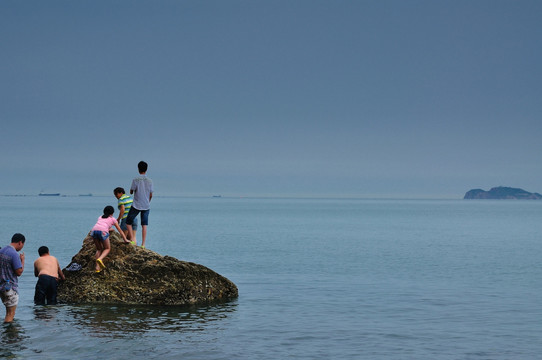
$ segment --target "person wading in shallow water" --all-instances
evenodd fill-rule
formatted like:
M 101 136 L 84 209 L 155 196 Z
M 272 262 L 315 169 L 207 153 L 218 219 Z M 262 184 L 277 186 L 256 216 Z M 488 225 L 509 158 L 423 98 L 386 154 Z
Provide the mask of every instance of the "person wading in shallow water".
M 34 274 L 38 279 L 35 289 L 34 302 L 37 305 L 53 305 L 57 304 L 57 290 L 59 278 L 64 281 L 65 278 L 57 259 L 49 254 L 49 249 L 45 246 L 41 246 L 38 250 L 39 258 L 34 263 Z
M 17 233 L 12 236 L 11 244 L 0 249 L 0 297 L 6 308 L 6 314 L 4 322 L 9 323 L 13 322 L 19 299 L 18 288 L 18 277 L 22 275 L 24 268 L 25 257 L 24 253 L 18 253 L 25 246 L 25 236 L 19 233 Z

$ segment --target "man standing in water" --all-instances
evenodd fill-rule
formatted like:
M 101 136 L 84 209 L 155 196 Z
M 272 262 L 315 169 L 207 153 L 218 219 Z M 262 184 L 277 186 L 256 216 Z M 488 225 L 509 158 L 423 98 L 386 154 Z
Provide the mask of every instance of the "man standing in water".
M 65 281 L 65 278 L 57 259 L 49 254 L 49 249 L 45 246 L 41 246 L 38 251 L 40 257 L 34 262 L 34 274 L 38 279 L 35 289 L 34 302 L 37 305 L 56 305 L 57 301 L 57 290 L 59 278 Z
M 25 257 L 24 253 L 19 254 L 18 252 L 24 247 L 25 241 L 24 235 L 17 233 L 12 236 L 11 244 L 0 249 L 0 297 L 6 308 L 6 314 L 4 323 L 11 323 L 14 318 L 19 299 L 18 288 L 18 277 L 22 275 L 24 268 Z
M 138 164 L 139 176 L 133 179 L 130 190 L 130 194 L 133 194 L 133 202 L 128 214 L 126 221 L 127 227 L 130 234 L 130 238 L 132 242 L 137 243 L 137 241 L 133 235 L 132 225 L 136 216 L 141 213 L 140 224 L 141 222 L 142 236 L 142 242 L 141 247 L 145 249 L 145 244 L 148 222 L 148 218 L 150 210 L 150 204 L 153 194 L 153 181 L 146 176 L 146 172 L 148 168 L 148 164 L 141 160 Z

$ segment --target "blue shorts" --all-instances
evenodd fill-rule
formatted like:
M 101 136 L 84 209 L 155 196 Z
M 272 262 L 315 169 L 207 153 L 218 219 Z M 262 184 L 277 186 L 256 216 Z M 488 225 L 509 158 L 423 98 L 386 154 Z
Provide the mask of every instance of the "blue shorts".
M 134 220 L 139 213 L 141 213 L 141 225 L 143 226 L 147 226 L 148 224 L 148 218 L 150 210 L 150 209 L 145 210 L 141 210 L 135 209 L 132 205 L 126 219 L 126 224 L 129 225 L 133 225 L 134 221 Z
M 120 228 L 123 230 L 128 230 L 126 220 L 127 222 L 127 218 L 123 218 L 125 219 L 121 219 Z M 132 226 L 132 230 L 135 231 L 137 230 L 138 226 L 138 221 L 136 217 L 133 221 Z
M 100 231 L 94 230 L 91 234 L 92 238 L 103 241 L 107 240 L 109 236 L 109 233 L 104 231 Z

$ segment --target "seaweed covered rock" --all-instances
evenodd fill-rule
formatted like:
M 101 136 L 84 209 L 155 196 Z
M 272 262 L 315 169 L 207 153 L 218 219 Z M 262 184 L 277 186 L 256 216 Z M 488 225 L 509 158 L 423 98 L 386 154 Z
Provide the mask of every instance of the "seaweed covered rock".
M 198 264 L 178 260 L 172 257 L 160 255 L 150 250 L 134 246 L 130 244 L 125 244 L 118 233 L 111 231 L 110 239 L 111 245 L 111 253 L 104 259 L 105 269 L 99 273 L 95 273 L 95 256 L 96 250 L 92 238 L 88 236 L 84 239 L 82 248 L 73 258 L 67 268 L 63 269 L 66 279 L 58 285 L 58 298 L 61 303 L 81 304 L 85 303 L 179 305 L 200 304 L 231 299 L 238 297 L 238 289 L 234 283 L 206 267 Z

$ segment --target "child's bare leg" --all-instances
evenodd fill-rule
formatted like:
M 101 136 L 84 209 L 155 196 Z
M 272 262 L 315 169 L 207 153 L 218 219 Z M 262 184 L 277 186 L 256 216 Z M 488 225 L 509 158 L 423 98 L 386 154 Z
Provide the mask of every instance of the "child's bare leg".
M 102 242 L 103 249 L 101 253 L 101 254 L 98 259 L 102 260 L 109 254 L 110 250 L 110 241 L 108 237 L 106 240 Z
M 98 259 L 101 255 L 102 253 L 103 247 L 100 240 L 93 238 L 96 248 L 96 259 Z M 100 269 L 97 263 L 96 265 L 96 269 L 94 270 L 98 270 Z
M 96 253 L 96 259 L 102 259 L 109 253 L 110 249 L 108 249 L 106 254 L 104 256 L 105 248 L 105 244 L 104 246 L 105 241 L 97 240 L 99 239 L 94 239 L 97 250 Z M 96 265 L 95 270 L 97 271 L 101 269 L 98 264 L 97 262 Z M 109 246 L 109 239 L 107 239 L 107 243 Z
M 142 228 L 142 245 L 140 246 L 144 247 L 145 245 L 146 238 L 147 232 L 147 225 L 143 225 L 141 226 Z
M 127 228 L 129 233 L 129 239 L 134 242 L 134 246 L 137 243 L 136 238 L 135 238 L 133 229 L 131 224 L 127 224 Z

